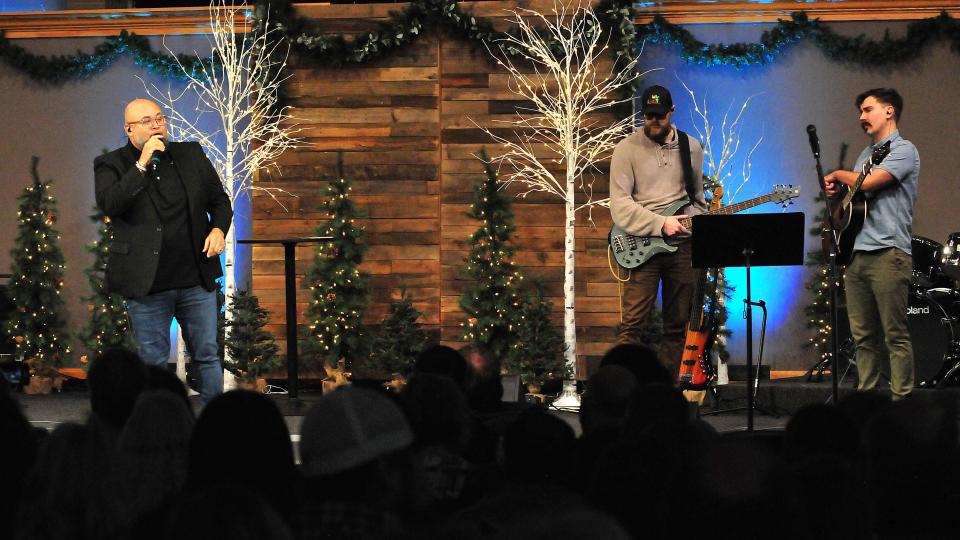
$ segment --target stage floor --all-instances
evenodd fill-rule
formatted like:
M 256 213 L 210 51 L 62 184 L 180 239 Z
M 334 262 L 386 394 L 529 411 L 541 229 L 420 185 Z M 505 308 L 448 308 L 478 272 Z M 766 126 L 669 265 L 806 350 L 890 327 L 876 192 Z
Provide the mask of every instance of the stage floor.
M 755 429 L 776 429 L 784 427 L 790 415 L 802 406 L 813 403 L 823 403 L 830 395 L 830 385 L 828 381 L 807 383 L 797 379 L 780 379 L 772 381 L 761 381 L 758 403 L 776 416 L 755 412 Z M 28 419 L 36 426 L 51 429 L 62 422 L 84 422 L 89 414 L 89 395 L 82 383 L 66 386 L 62 392 L 44 396 L 31 396 L 18 393 L 13 394 L 21 405 Z M 285 417 L 292 435 L 297 436 L 303 415 L 320 394 L 316 392 L 301 391 L 298 400 L 294 401 L 281 394 L 271 395 Z M 721 432 L 741 430 L 746 428 L 746 415 L 744 410 L 716 415 L 705 416 L 702 418 Z M 720 409 L 740 407 L 745 405 L 745 387 L 743 383 L 735 382 L 720 388 Z M 575 414 L 555 411 L 558 416 L 567 420 L 578 433 L 579 427 Z M 701 414 L 715 410 L 710 399 L 706 404 L 700 407 Z M 842 395 L 853 390 L 847 387 L 842 389 Z M 200 408 L 194 396 L 195 408 Z
M 817 403 L 827 403 L 831 395 L 831 385 L 829 377 L 825 377 L 821 382 L 806 382 L 801 378 L 762 380 L 757 394 L 760 410 L 754 412 L 754 428 L 758 430 L 784 429 L 791 415 L 804 406 Z M 64 422 L 85 422 L 89 412 L 89 395 L 82 383 L 66 386 L 62 392 L 44 396 L 30 396 L 18 393 L 13 394 L 21 405 L 28 419 L 34 426 L 52 429 Z M 720 401 L 717 407 L 710 398 L 699 409 L 700 417 L 720 432 L 739 431 L 747 429 L 747 413 L 741 410 L 719 414 L 708 414 L 717 410 L 734 409 L 746 405 L 746 390 L 744 382 L 734 382 L 720 387 Z M 287 422 L 293 442 L 298 442 L 303 416 L 315 400 L 321 395 L 317 392 L 301 391 L 298 400 L 290 400 L 286 395 L 278 394 L 271 395 Z M 956 388 L 936 389 L 916 389 L 915 398 L 925 400 L 950 400 L 958 404 L 960 411 L 960 389 Z M 565 420 L 579 434 L 580 428 L 576 413 L 554 411 L 557 416 Z M 848 379 L 840 388 L 841 399 L 855 390 Z M 194 407 L 199 411 L 199 404 L 193 396 Z

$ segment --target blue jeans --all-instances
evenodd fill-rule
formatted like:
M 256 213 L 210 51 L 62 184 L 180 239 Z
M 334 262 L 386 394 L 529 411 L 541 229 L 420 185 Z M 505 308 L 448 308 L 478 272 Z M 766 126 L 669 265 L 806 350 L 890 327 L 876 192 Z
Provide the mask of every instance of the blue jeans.
M 171 349 L 170 330 L 172 319 L 176 317 L 192 360 L 197 364 L 200 381 L 200 403 L 205 404 L 223 391 L 223 374 L 217 347 L 217 306 L 216 293 L 199 286 L 189 288 L 169 290 L 126 301 L 131 326 L 138 345 L 138 352 L 146 364 L 166 367 Z

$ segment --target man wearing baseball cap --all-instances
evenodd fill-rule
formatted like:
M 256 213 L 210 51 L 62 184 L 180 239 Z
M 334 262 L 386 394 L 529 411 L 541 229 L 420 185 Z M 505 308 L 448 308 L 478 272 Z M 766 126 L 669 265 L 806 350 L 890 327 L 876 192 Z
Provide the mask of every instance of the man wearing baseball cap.
M 645 89 L 641 95 L 640 104 L 643 121 L 642 131 L 636 131 L 618 143 L 612 157 L 610 179 L 610 207 L 613 221 L 629 235 L 671 237 L 680 242 L 676 252 L 657 255 L 631 271 L 623 286 L 621 301 L 623 315 L 618 337 L 619 343 L 641 343 L 642 328 L 654 307 L 661 282 L 663 302 L 663 336 L 660 348 L 660 360 L 676 377 L 680 367 L 685 327 L 688 321 L 695 276 L 692 266 L 690 242 L 682 239 L 691 232 L 679 220 L 706 209 L 702 179 L 703 149 L 697 140 L 680 131 L 671 123 L 675 108 L 670 91 L 662 86 L 654 85 Z M 661 215 L 670 205 L 681 200 L 691 201 L 677 215 Z

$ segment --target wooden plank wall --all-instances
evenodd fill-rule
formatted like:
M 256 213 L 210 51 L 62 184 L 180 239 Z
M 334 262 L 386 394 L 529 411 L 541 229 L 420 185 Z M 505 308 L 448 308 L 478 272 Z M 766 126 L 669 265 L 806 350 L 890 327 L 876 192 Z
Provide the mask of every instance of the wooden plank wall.
M 369 248 L 363 268 L 373 275 L 372 301 L 364 322 L 374 324 L 381 319 L 404 283 L 434 336 L 446 344 L 458 346 L 463 315 L 458 306 L 458 298 L 466 284 L 459 272 L 468 249 L 467 237 L 478 225 L 465 215 L 472 200 L 471 185 L 484 174 L 475 154 L 484 146 L 495 156 L 498 148 L 472 123 L 496 128 L 495 120 L 513 119 L 518 98 L 507 89 L 508 75 L 497 70 L 488 53 L 452 36 L 428 34 L 404 49 L 381 60 L 338 70 L 298 68 L 287 87 L 308 145 L 282 156 L 279 173 L 263 170 L 260 180 L 288 190 L 297 197 L 285 197 L 286 212 L 266 196 L 254 199 L 254 237 L 273 238 L 313 234 L 325 216 L 318 211 L 327 182 L 335 176 L 336 150 L 344 150 L 345 176 L 353 180 L 355 201 L 370 214 L 362 223 Z M 578 350 L 581 359 L 597 358 L 612 344 L 619 317 L 618 287 L 608 268 L 605 239 L 612 220 L 604 207 L 594 211 L 592 225 L 584 214 L 577 217 L 576 271 Z M 528 278 L 541 280 L 554 307 L 554 323 L 562 322 L 563 206 L 559 199 L 543 194 L 513 199 L 518 229 L 515 239 L 520 250 L 516 258 Z M 272 314 L 272 331 L 283 339 L 282 247 L 256 247 L 253 252 L 253 289 Z M 301 6 L 323 31 L 355 33 L 371 30 L 398 5 Z M 466 6 L 477 15 L 496 18 L 499 29 L 506 28 L 504 9 L 517 5 L 510 2 L 482 2 Z M 298 286 L 311 261 L 313 247 L 301 247 L 297 253 Z M 595 198 L 605 198 L 607 191 L 607 164 L 601 164 L 595 185 Z M 524 6 L 549 11 L 553 0 L 538 0 Z M 309 293 L 301 289 L 298 293 L 301 324 Z

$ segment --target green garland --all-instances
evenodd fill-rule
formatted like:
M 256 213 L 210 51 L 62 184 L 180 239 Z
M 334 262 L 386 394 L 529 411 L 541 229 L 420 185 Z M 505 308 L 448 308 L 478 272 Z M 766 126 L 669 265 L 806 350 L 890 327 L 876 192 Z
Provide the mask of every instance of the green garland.
M 200 59 L 186 55 L 179 55 L 175 57 L 154 51 L 146 38 L 124 30 L 117 36 L 111 37 L 94 47 L 94 53 L 78 53 L 74 56 L 56 55 L 52 56 L 36 55 L 15 44 L 0 31 L 0 58 L 3 62 L 28 76 L 34 81 L 46 84 L 59 85 L 69 81 L 89 78 L 102 72 L 123 54 L 130 54 L 136 64 L 147 68 L 155 74 L 179 80 L 185 80 L 188 76 L 202 79 L 206 77 L 204 69 L 210 66 L 211 59 Z
M 639 27 L 636 39 L 640 42 L 645 40 L 655 43 L 681 46 L 683 60 L 693 64 L 743 67 L 771 62 L 780 55 L 785 47 L 800 40 L 809 39 L 829 58 L 868 67 L 901 64 L 920 58 L 927 46 L 941 39 L 949 39 L 953 53 L 960 53 L 960 22 L 945 12 L 936 17 L 914 21 L 908 24 L 905 36 L 897 39 L 891 38 L 888 31 L 881 40 L 869 40 L 863 35 L 852 37 L 840 36 L 818 19 L 810 20 L 805 12 L 793 12 L 789 20 L 779 20 L 774 28 L 763 33 L 759 43 L 745 43 L 709 45 L 698 40 L 686 29 L 671 23 L 659 15 L 649 24 Z
M 319 65 L 336 67 L 352 63 L 364 63 L 413 42 L 429 27 L 442 28 L 466 40 L 477 43 L 490 43 L 495 40 L 496 33 L 490 23 L 462 11 L 455 0 L 415 0 L 401 11 L 391 12 L 389 22 L 381 23 L 379 29 L 355 40 L 348 41 L 341 35 L 327 35 L 311 32 L 307 21 L 295 13 L 292 4 L 286 0 L 258 2 L 253 15 L 254 22 L 261 28 L 265 26 L 279 28 L 296 49 Z
M 621 0 L 602 0 L 595 9 L 604 26 L 612 32 L 613 52 L 616 58 L 631 59 L 636 53 L 637 43 L 647 42 L 681 46 L 683 60 L 692 64 L 741 67 L 770 63 L 782 54 L 785 47 L 808 38 L 831 59 L 867 66 L 899 64 L 919 58 L 927 46 L 941 39 L 949 39 L 953 52 L 960 53 L 960 22 L 943 11 L 939 16 L 908 23 L 905 37 L 894 39 L 887 32 L 881 40 L 869 40 L 863 35 L 848 37 L 839 35 L 823 22 L 809 19 L 805 12 L 793 12 L 789 19 L 778 21 L 775 27 L 763 33 L 758 43 L 707 44 L 696 39 L 692 33 L 658 15 L 649 24 L 636 26 L 632 21 L 631 3 Z M 295 14 L 291 4 L 285 0 L 258 4 L 253 17 L 258 24 L 268 23 L 283 31 L 296 49 L 319 65 L 332 66 L 366 62 L 413 42 L 429 27 L 442 28 L 478 45 L 493 46 L 505 35 L 493 30 L 492 25 L 460 9 L 457 0 L 416 0 L 400 11 L 391 13 L 390 21 L 381 24 L 379 29 L 353 41 L 348 41 L 341 35 L 326 35 L 309 31 L 307 21 Z M 507 49 L 508 55 L 518 52 Z
M 838 35 L 827 25 L 816 19 L 811 20 L 805 12 L 793 12 L 789 19 L 778 21 L 775 27 L 763 33 L 758 43 L 706 44 L 696 39 L 692 33 L 658 15 L 647 25 L 633 25 L 631 3 L 625 0 L 603 0 L 594 8 L 606 30 L 611 32 L 612 51 L 616 59 L 630 59 L 636 54 L 637 44 L 645 41 L 680 47 L 682 56 L 687 63 L 709 66 L 746 66 L 768 64 L 781 55 L 786 47 L 801 40 L 810 40 L 831 59 L 867 66 L 903 64 L 921 57 L 928 45 L 943 39 L 950 40 L 952 52 L 960 54 L 960 22 L 943 11 L 939 16 L 910 22 L 903 37 L 894 39 L 887 32 L 881 40 L 869 40 L 863 35 L 852 37 Z M 253 13 L 254 24 L 278 28 L 297 51 L 316 65 L 334 67 L 365 63 L 410 44 L 428 30 L 443 30 L 479 46 L 497 46 L 505 34 L 495 31 L 489 20 L 480 19 L 461 9 L 457 0 L 415 0 L 401 10 L 391 13 L 389 21 L 380 24 L 377 30 L 352 40 L 338 34 L 323 34 L 311 30 L 309 21 L 295 13 L 292 3 L 286 0 L 258 0 Z M 132 54 L 136 63 L 159 75 L 177 79 L 186 79 L 176 60 L 182 62 L 190 76 L 204 78 L 204 69 L 212 60 L 179 55 L 174 57 L 153 51 L 144 37 L 123 31 L 95 47 L 93 53 L 79 53 L 74 56 L 50 56 L 35 55 L 14 44 L 0 32 L 0 60 L 39 82 L 53 84 L 90 77 L 104 71 L 122 54 Z M 519 52 L 508 48 L 504 52 L 512 55 Z
M 351 41 L 340 35 L 327 35 L 309 32 L 309 22 L 295 14 L 292 4 L 285 0 L 258 3 L 252 17 L 259 28 L 270 27 L 281 30 L 294 47 L 318 65 L 337 67 L 352 63 L 358 64 L 372 60 L 413 42 L 428 29 L 441 29 L 475 45 L 496 47 L 506 34 L 495 31 L 491 23 L 462 10 L 456 0 L 415 0 L 400 11 L 390 12 L 390 22 L 381 23 L 379 29 Z M 619 46 L 615 48 L 615 56 L 632 57 L 634 28 L 629 0 L 603 0 L 595 9 L 606 26 L 616 29 Z M 511 47 L 503 47 L 505 53 L 515 55 L 521 52 Z

